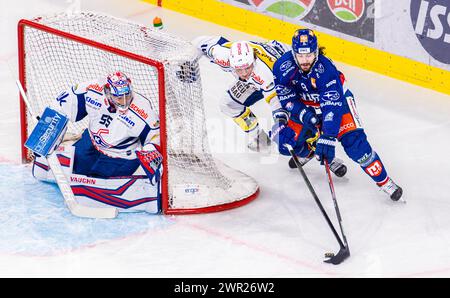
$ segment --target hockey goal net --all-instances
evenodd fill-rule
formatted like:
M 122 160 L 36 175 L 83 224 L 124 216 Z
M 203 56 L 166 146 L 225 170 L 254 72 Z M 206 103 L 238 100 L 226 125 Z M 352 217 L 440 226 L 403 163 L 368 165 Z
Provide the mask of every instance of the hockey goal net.
M 231 168 L 213 157 L 210 152 L 205 121 L 201 81 L 196 50 L 190 43 L 168 33 L 110 16 L 93 13 L 80 13 L 76 14 L 61 14 L 39 17 L 32 20 L 20 20 L 18 28 L 19 32 L 19 69 L 20 79 L 31 101 L 35 113 L 40 114 L 54 99 L 60 92 L 78 83 L 101 77 L 118 70 L 125 72 L 132 80 L 134 90 L 143 95 L 151 101 L 152 108 L 160 115 L 160 129 L 164 171 L 161 187 L 163 213 L 168 214 L 213 212 L 240 206 L 254 199 L 258 193 L 258 186 L 254 179 L 237 170 Z M 22 147 L 22 157 L 24 162 L 31 162 L 32 156 L 23 145 L 31 131 L 25 105 L 21 99 Z M 88 126 L 87 119 L 76 123 L 70 123 L 67 135 L 78 135 Z

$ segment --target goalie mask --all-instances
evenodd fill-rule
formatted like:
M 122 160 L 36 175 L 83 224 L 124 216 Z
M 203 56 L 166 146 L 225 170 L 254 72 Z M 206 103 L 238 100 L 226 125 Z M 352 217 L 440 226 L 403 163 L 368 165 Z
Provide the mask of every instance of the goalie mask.
M 124 74 L 122 72 L 118 71 L 107 76 L 107 82 L 104 89 L 106 96 L 108 100 L 119 112 L 123 113 L 127 111 L 133 99 L 131 84 L 131 80 Z

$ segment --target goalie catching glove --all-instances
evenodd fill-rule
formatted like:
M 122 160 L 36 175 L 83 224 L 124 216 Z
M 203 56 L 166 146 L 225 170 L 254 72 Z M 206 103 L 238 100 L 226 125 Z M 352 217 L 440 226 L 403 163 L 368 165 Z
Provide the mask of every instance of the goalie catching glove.
M 161 168 L 163 157 L 158 149 L 152 144 L 144 146 L 143 150 L 135 152 L 142 166 L 152 185 L 156 185 L 160 181 L 162 169 Z

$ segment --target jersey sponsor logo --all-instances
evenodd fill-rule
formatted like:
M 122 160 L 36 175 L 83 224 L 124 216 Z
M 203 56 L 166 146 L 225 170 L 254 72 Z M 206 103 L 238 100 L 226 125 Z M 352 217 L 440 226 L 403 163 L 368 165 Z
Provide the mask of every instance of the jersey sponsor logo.
M 355 128 L 355 125 L 352 121 L 351 123 L 347 123 L 341 126 L 339 130 L 339 134 L 345 131 L 350 130 L 353 128 Z
M 361 167 L 365 167 L 374 161 L 376 154 L 373 150 L 369 153 L 364 153 L 364 155 L 359 159 L 357 161 L 360 165 Z
M 81 177 L 70 176 L 70 181 L 73 182 L 85 184 L 89 184 L 93 185 L 97 183 L 96 179 Z
M 347 23 L 352 23 L 356 22 L 363 16 L 365 9 L 365 0 L 327 0 L 328 7 L 335 16 L 340 20 Z
M 264 84 L 265 81 L 259 76 L 253 72 L 252 71 L 252 75 L 251 75 L 253 80 L 257 83 L 261 85 Z
M 317 88 L 316 83 L 316 79 L 315 78 L 311 78 L 311 84 L 313 88 Z
M 91 90 L 92 90 L 102 93 L 103 91 L 103 86 L 98 85 L 100 84 L 94 83 L 96 84 L 90 84 L 90 85 L 86 87 L 86 91 Z
M 331 90 L 332 91 L 328 91 L 324 92 L 323 97 L 324 100 L 329 100 L 334 101 L 339 99 L 340 97 L 339 93 L 337 91 Z
M 88 96 L 86 96 L 85 99 L 86 103 L 93 107 L 99 108 L 103 105 L 101 103 L 95 100 Z
M 286 95 L 290 93 L 291 91 L 291 89 L 282 85 L 276 85 L 275 87 L 276 93 L 280 96 Z
M 145 110 L 138 107 L 133 103 L 130 105 L 130 109 L 137 113 L 140 116 L 144 119 L 147 119 L 148 118 L 148 114 L 145 111 Z
M 333 81 L 328 82 L 326 85 L 327 88 L 334 84 L 336 84 L 336 80 L 331 80 Z
M 342 106 L 342 102 L 324 101 L 326 102 L 322 102 L 320 105 L 321 107 L 330 106 L 337 106 L 341 107 Z
M 379 160 L 376 160 L 368 166 L 365 170 L 370 176 L 375 177 L 379 176 L 382 173 L 383 169 L 382 165 Z
M 135 122 L 130 119 L 127 115 L 119 115 L 119 119 L 123 122 L 128 126 L 134 127 L 135 126 Z
M 222 67 L 226 68 L 230 67 L 230 63 L 229 60 L 217 59 L 213 61 L 215 62 L 214 63 Z
M 432 57 L 438 61 L 446 64 L 450 64 L 450 53 L 449 49 L 450 41 L 450 2 L 447 0 L 411 0 L 410 5 L 410 15 L 412 24 L 415 34 L 422 46 Z
M 67 102 L 66 98 L 70 95 L 66 92 L 62 92 L 56 99 L 60 106 L 62 106 L 62 104 Z
M 289 60 L 281 64 L 280 69 L 280 70 L 284 72 L 285 71 L 291 67 L 292 66 L 292 62 Z
M 346 114 L 342 115 L 341 121 L 338 134 L 338 138 L 347 133 L 356 129 L 357 129 L 356 123 L 355 122 L 351 114 L 352 113 L 344 113 Z
M 295 66 L 292 66 L 284 72 L 283 73 L 282 75 L 285 76 L 291 71 L 295 69 Z
M 294 98 L 296 95 L 293 93 L 286 95 L 280 95 L 278 96 L 280 101 L 287 100 L 291 98 Z

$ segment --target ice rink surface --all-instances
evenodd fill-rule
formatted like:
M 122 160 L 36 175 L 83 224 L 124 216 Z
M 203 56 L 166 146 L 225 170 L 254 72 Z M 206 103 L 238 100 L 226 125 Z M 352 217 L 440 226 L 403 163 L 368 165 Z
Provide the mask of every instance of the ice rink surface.
M 213 153 L 228 164 L 254 177 L 260 185 L 260 197 L 248 205 L 220 213 L 186 216 L 152 216 L 144 214 L 121 215 L 115 220 L 91 220 L 74 218 L 64 206 L 61 195 L 55 186 L 33 180 L 29 165 L 20 165 L 19 111 L 18 93 L 14 84 L 17 74 L 17 49 L 16 26 L 19 19 L 66 10 L 72 3 L 55 0 L 16 0 L 0 12 L 2 43 L 0 50 L 0 94 L 3 114 L 0 122 L 0 277 L 48 277 L 53 276 L 110 277 L 450 277 L 450 198 L 449 191 L 450 169 L 450 96 L 337 62 L 338 68 L 343 71 L 354 94 L 371 144 L 381 157 L 391 177 L 403 187 L 406 204 L 393 202 L 338 148 L 337 153 L 348 165 L 346 178 L 334 178 L 337 198 L 352 256 L 339 266 L 322 263 L 324 252 L 338 252 L 338 245 L 298 172 L 287 167 L 288 158 L 247 152 L 241 133 L 232 121 L 221 114 L 218 107 L 219 95 L 233 79 L 202 57 L 201 70 L 205 103 L 210 127 L 210 142 Z M 232 40 L 246 39 L 257 40 L 263 39 L 136 1 L 128 1 L 125 7 L 121 1 L 113 0 L 87 1 L 81 0 L 81 10 L 102 12 L 150 26 L 155 15 L 162 18 L 165 30 L 188 40 L 200 35 L 223 35 Z M 336 218 L 323 167 L 313 160 L 304 167 L 325 208 L 337 227 Z M 270 109 L 263 102 L 254 108 L 265 129 L 269 128 Z

